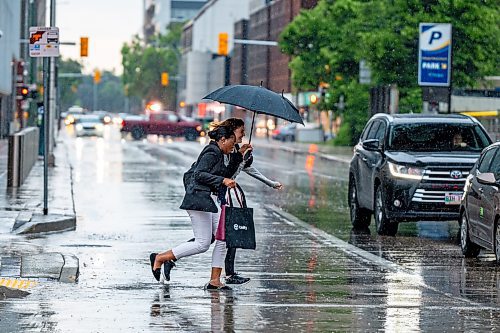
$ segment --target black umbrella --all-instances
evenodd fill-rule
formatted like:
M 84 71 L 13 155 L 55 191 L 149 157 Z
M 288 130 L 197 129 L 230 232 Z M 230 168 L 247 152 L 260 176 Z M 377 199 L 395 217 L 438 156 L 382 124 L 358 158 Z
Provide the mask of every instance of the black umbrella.
M 256 113 L 274 116 L 292 122 L 304 124 L 297 108 L 287 99 L 281 95 L 274 92 L 263 87 L 247 85 L 229 85 L 220 88 L 212 92 L 203 98 L 212 100 L 241 107 L 254 112 L 249 142 L 251 140 L 255 116 Z

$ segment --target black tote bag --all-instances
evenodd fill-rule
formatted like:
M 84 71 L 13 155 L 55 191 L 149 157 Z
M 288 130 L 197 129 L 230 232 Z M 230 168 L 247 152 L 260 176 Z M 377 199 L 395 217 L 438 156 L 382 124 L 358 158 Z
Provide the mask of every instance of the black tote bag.
M 235 189 L 228 189 L 229 204 L 225 209 L 225 233 L 226 247 L 229 248 L 255 249 L 256 245 L 255 232 L 253 216 L 253 208 L 248 208 L 246 202 L 246 198 L 241 188 L 238 184 Z M 240 207 L 236 207 L 233 205 L 232 194 L 230 194 L 234 191 Z

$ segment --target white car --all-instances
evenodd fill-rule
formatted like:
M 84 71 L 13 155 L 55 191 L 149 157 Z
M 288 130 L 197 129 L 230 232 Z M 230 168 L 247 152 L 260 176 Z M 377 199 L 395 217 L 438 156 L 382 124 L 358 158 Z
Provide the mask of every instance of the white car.
M 98 136 L 103 137 L 104 126 L 99 117 L 95 115 L 85 115 L 80 117 L 76 120 L 75 127 L 75 132 L 77 137 L 82 136 Z

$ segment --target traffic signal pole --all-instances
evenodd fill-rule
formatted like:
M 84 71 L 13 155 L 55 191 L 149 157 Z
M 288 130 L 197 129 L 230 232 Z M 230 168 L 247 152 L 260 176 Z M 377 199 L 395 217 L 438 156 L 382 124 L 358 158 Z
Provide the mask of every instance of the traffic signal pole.
M 44 137 L 44 163 L 43 186 L 43 214 L 46 215 L 48 214 L 48 168 L 49 146 L 50 141 L 49 128 L 49 114 L 48 103 L 49 99 L 48 94 L 44 91 L 43 101 L 44 107 L 43 119 Z M 44 88 L 48 87 L 49 83 L 48 74 L 49 57 L 43 57 L 43 84 Z

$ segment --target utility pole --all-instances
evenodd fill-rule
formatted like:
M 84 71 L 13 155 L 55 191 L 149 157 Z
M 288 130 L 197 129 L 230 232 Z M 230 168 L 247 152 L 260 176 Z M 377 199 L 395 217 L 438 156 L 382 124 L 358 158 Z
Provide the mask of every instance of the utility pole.
M 55 144 L 55 132 L 53 124 L 56 118 L 56 94 L 57 78 L 55 73 L 56 69 L 56 61 L 55 57 L 49 57 L 49 84 L 48 95 L 49 99 L 48 104 L 48 109 L 44 112 L 48 111 L 49 125 L 49 132 L 45 133 L 49 136 L 50 141 L 49 150 L 49 160 L 51 165 L 55 164 L 54 163 L 53 148 Z M 50 27 L 56 27 L 56 0 L 50 0 Z

